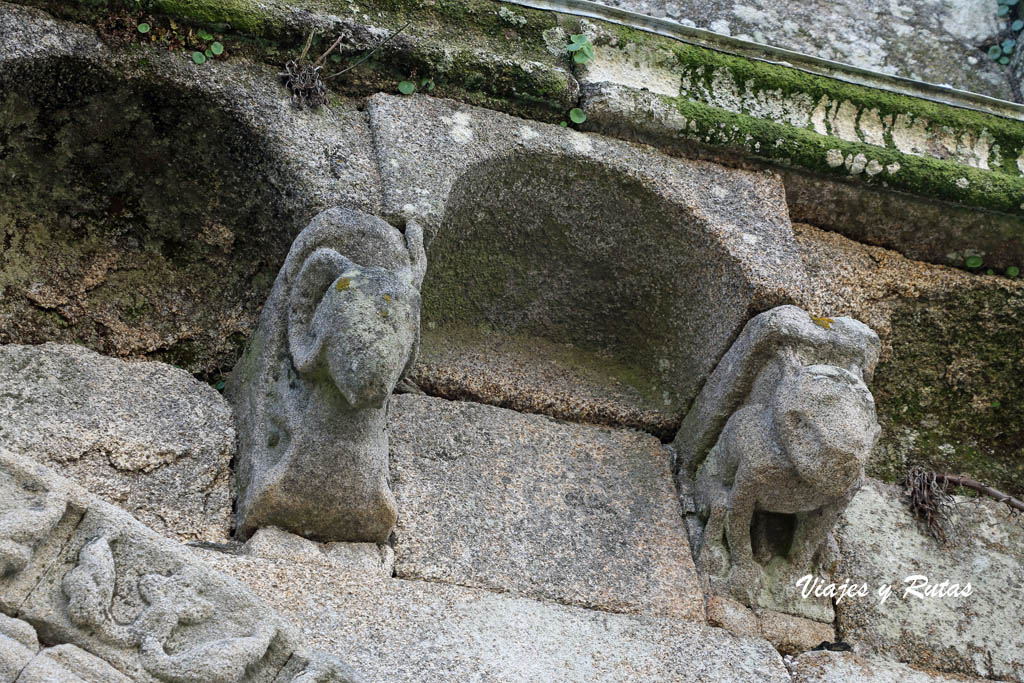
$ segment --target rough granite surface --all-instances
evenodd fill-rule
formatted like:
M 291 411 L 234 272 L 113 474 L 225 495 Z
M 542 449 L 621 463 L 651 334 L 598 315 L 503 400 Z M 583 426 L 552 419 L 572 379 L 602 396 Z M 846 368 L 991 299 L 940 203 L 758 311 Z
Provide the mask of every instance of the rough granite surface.
M 0 2 L 0 140 L 5 148 L 0 180 L 0 343 L 74 342 L 114 356 L 146 356 L 214 376 L 230 368 L 254 328 L 259 312 L 295 234 L 321 209 L 341 205 L 376 213 L 380 205 L 380 188 L 371 134 L 357 101 L 339 99 L 317 111 L 294 108 L 276 73 L 279 69 L 240 60 L 210 60 L 200 70 L 178 50 L 112 51 L 91 29 L 57 20 L 35 9 Z
M 468 400 L 522 412 L 542 414 L 568 421 L 639 429 L 653 434 L 666 441 L 671 439 L 679 425 L 680 417 L 664 405 L 662 398 L 635 385 L 630 368 L 617 365 L 608 353 L 585 351 L 570 343 L 559 344 L 535 337 L 486 333 L 470 329 L 427 330 L 423 334 L 419 357 L 411 378 L 421 390 L 430 395 L 455 400 Z
M 235 435 L 230 407 L 214 388 L 167 364 L 152 362 L 127 362 L 104 356 L 80 346 L 49 343 L 38 346 L 6 345 L 0 348 L 0 446 L 57 468 L 64 474 L 114 505 L 120 506 L 160 533 L 183 540 L 222 541 L 229 536 L 231 521 L 230 461 L 234 453 Z
M 703 594 L 694 568 L 673 483 L 669 455 L 657 439 L 639 432 L 561 423 L 545 416 L 525 415 L 495 407 L 410 395 L 395 396 L 390 423 L 392 479 L 400 513 L 394 543 L 396 576 L 483 588 L 609 611 L 704 621 Z
M 868 596 L 840 601 L 836 606 L 838 634 L 862 653 L 887 657 L 922 668 L 1017 681 L 1024 681 L 1024 612 L 1021 608 L 1024 591 L 1024 528 L 1008 514 L 1007 507 L 987 498 L 959 498 L 948 546 L 941 546 L 914 520 L 898 488 L 869 480 L 850 504 L 836 531 L 840 555 L 832 576 L 834 580 L 869 584 Z M 925 597 L 906 593 L 910 576 L 924 576 L 933 589 L 945 582 L 963 587 L 969 581 L 973 592 L 967 596 L 928 597 L 922 587 L 915 589 Z M 891 584 L 893 593 L 883 605 L 879 603 L 876 587 Z
M 680 414 L 748 316 L 791 299 L 790 291 L 807 286 L 778 176 L 663 156 L 647 147 L 421 95 L 405 97 L 377 94 L 368 99 L 367 110 L 377 146 L 383 186 L 385 216 L 394 221 L 414 219 L 425 227 L 429 268 L 422 287 L 424 330 L 470 327 L 573 344 L 587 352 L 605 352 L 620 366 L 632 366 L 636 384 L 655 397 L 662 409 Z
M 681 620 L 609 613 L 566 606 L 482 590 L 432 582 L 345 576 L 321 567 L 197 550 L 207 563 L 245 583 L 299 628 L 308 641 L 347 660 L 372 683 L 447 683 L 454 681 L 521 683 L 556 680 L 571 683 L 643 681 L 706 682 L 789 681 L 780 656 L 766 641 L 735 636 L 723 630 Z
M 983 681 L 988 679 L 979 678 L 955 674 L 945 674 L 932 671 L 922 671 L 903 664 L 882 659 L 860 657 L 852 653 L 820 651 L 804 653 L 792 660 L 787 660 L 787 666 L 792 674 L 792 683 L 847 683 L 853 681 L 864 683 L 943 683 L 957 681 Z
M 931 0 L 848 0 L 789 2 L 776 0 L 600 0 L 604 4 L 644 14 L 671 19 L 679 23 L 885 73 L 959 88 L 1017 102 L 1008 68 L 995 64 L 983 50 L 1010 35 L 1007 18 L 998 18 L 996 1 L 953 0 L 937 3 Z
M 910 260 L 891 250 L 870 246 L 801 223 L 793 226 L 813 287 L 798 294 L 802 306 L 817 315 L 846 315 L 865 322 L 877 332 L 882 343 L 881 358 L 872 387 L 884 432 L 867 468 L 870 475 L 889 480 L 901 480 L 909 466 L 918 465 L 938 471 L 963 472 L 1012 494 L 1024 495 L 1024 386 L 1018 381 L 1024 372 L 1024 344 L 1019 343 L 1024 325 L 1024 279 L 976 273 Z

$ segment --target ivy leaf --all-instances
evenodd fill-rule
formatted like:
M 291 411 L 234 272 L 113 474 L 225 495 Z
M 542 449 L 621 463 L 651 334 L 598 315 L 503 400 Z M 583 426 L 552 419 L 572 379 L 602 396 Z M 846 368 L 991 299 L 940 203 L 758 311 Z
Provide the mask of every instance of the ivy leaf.
M 987 53 L 990 58 L 994 60 L 998 60 L 1001 56 L 1002 52 L 1001 48 L 998 46 L 993 46 L 988 49 Z
M 1009 64 L 1009 60 L 1010 61 L 1008 57 L 1002 57 L 1002 58 L 998 60 L 1000 64 L 1005 65 Z
M 403 81 L 398 84 L 398 89 L 401 94 L 406 95 L 412 94 L 415 90 L 415 84 L 409 81 Z
M 203 53 L 197 51 L 192 53 L 191 57 L 193 62 L 198 65 L 205 63 L 207 58 Z
M 224 49 L 223 45 L 219 42 L 215 42 L 210 46 L 210 50 L 214 56 L 215 55 L 219 56 L 223 53 Z
M 140 33 L 144 34 L 149 32 L 151 28 L 150 24 L 146 23 L 140 23 L 137 28 Z
M 578 108 L 574 108 L 569 111 L 569 116 L 572 121 L 577 124 L 580 124 L 586 121 L 587 117 L 585 113 L 582 109 Z
M 197 33 L 198 37 L 203 40 L 212 40 L 213 36 L 204 30 L 200 29 Z
M 976 255 L 972 255 L 967 257 L 965 261 L 965 265 L 969 268 L 973 269 L 981 267 L 983 260 L 980 256 Z
M 1011 277 L 1016 277 L 1019 275 L 1020 271 L 1019 267 L 1015 266 L 1011 266 L 1006 268 L 1005 272 L 1006 276 Z

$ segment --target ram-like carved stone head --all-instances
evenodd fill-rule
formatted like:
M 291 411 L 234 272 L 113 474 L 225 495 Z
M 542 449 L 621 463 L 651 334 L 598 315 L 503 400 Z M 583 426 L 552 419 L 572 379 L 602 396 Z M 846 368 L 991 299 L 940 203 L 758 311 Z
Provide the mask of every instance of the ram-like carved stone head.
M 353 408 L 381 407 L 413 359 L 419 330 L 420 295 L 408 271 L 392 271 L 384 268 L 359 266 L 333 250 L 320 248 L 305 261 L 292 288 L 289 305 L 288 344 L 294 366 L 302 374 L 328 373 L 339 391 Z

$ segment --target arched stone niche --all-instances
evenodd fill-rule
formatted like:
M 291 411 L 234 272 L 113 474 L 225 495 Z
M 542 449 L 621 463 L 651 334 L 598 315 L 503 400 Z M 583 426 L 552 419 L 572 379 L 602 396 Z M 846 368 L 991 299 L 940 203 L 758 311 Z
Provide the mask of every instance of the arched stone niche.
M 465 398 L 566 419 L 640 428 L 670 440 L 699 387 L 745 322 L 756 313 L 786 302 L 807 285 L 779 177 L 664 156 L 651 148 L 557 126 L 546 125 L 435 98 L 374 95 L 366 107 L 375 138 L 384 192 L 384 213 L 394 221 L 416 220 L 428 235 L 428 265 L 423 287 L 423 346 L 413 379 L 429 393 L 450 398 Z
M 649 410 L 648 420 L 661 413 L 655 424 L 632 425 L 664 431 L 684 409 L 750 312 L 754 287 L 738 261 L 703 217 L 683 203 L 671 201 L 637 177 L 598 161 L 540 152 L 517 154 L 472 165 L 454 182 L 440 227 L 428 250 L 428 271 L 422 288 L 424 332 L 432 348 L 451 343 L 481 344 L 481 336 L 499 335 L 538 350 L 535 338 L 554 342 L 539 352 L 558 356 L 563 367 L 607 372 L 607 381 L 628 385 Z
M 0 15 L 0 343 L 74 342 L 114 356 L 150 356 L 206 375 L 230 368 L 249 335 L 294 236 L 323 208 L 343 204 L 372 212 L 379 201 L 371 139 L 363 115 L 347 103 L 339 104 L 334 113 L 295 109 L 273 69 L 234 60 L 195 65 L 182 53 L 156 49 L 110 49 L 84 26 L 56 21 L 35 9 L 13 6 Z
M 152 354 L 195 371 L 211 370 L 232 359 L 269 287 L 291 239 L 290 230 L 274 230 L 295 221 L 266 178 L 275 156 L 255 134 L 202 91 L 171 79 L 128 77 L 118 71 L 68 56 L 4 62 L 0 100 L 0 284 L 0 342 L 35 343 L 54 340 L 81 343 L 110 355 Z

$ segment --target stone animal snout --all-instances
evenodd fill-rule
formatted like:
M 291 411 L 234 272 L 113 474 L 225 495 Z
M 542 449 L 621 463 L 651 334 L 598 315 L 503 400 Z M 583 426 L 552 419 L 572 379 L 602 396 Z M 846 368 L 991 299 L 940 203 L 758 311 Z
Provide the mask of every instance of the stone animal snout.
M 407 272 L 357 265 L 333 250 L 321 248 L 311 255 L 302 268 L 292 290 L 288 324 L 288 343 L 294 366 L 302 374 L 328 373 L 339 391 L 353 408 L 378 408 L 383 406 L 392 390 L 413 358 L 418 337 L 420 294 Z
M 772 407 L 773 420 L 781 447 L 799 478 L 814 491 L 819 499 L 842 498 L 859 484 L 868 457 L 880 434 L 873 397 L 863 381 L 850 371 L 830 365 L 811 365 L 789 372 L 778 385 Z

